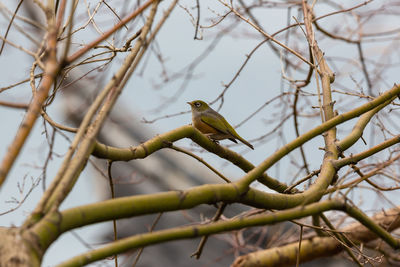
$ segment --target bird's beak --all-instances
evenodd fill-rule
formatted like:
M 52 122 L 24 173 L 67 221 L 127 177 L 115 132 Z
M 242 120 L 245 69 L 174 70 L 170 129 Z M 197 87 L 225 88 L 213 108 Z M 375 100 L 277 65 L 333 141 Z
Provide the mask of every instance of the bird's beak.
M 192 103 L 190 102 L 185 102 L 188 104 L 191 106 L 192 106 Z

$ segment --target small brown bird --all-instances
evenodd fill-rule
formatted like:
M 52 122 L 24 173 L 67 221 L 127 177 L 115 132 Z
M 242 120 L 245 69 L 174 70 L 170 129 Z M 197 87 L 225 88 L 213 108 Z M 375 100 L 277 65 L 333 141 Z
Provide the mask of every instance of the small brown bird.
M 214 141 L 228 139 L 236 143 L 237 143 L 236 139 L 240 140 L 244 144 L 254 150 L 254 148 L 251 144 L 241 137 L 227 121 L 224 117 L 210 107 L 209 108 L 208 104 L 200 100 L 196 100 L 191 102 L 186 102 L 191 106 L 192 114 L 192 121 L 194 127 Z

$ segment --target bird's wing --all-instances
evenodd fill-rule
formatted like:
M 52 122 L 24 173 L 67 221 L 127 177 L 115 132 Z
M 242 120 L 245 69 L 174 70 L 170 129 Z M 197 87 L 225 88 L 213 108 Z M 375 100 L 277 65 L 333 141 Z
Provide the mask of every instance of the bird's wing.
M 214 114 L 209 114 L 205 115 L 201 115 L 201 121 L 215 129 L 220 132 L 226 134 L 232 134 L 227 130 L 229 130 L 226 126 L 227 122 L 226 121 L 221 115 L 219 116 L 218 116 Z
M 254 149 L 254 147 L 248 142 L 239 135 L 231 125 L 227 122 L 223 116 L 217 113 L 213 113 L 205 115 L 201 115 L 201 121 L 212 127 L 218 131 L 232 137 L 233 138 L 228 138 L 231 140 L 236 143 L 237 143 L 235 139 L 237 139 L 248 146 L 252 149 Z

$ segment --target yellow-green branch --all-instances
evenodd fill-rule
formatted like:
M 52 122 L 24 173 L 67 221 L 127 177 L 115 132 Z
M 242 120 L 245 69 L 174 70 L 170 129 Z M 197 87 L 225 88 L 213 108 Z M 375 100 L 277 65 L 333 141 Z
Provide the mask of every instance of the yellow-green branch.
M 394 238 L 385 230 L 356 208 L 351 206 L 340 200 L 328 200 L 315 203 L 309 205 L 282 211 L 248 217 L 243 217 L 224 221 L 220 221 L 202 225 L 188 226 L 180 227 L 141 234 L 119 240 L 101 248 L 93 250 L 73 258 L 57 266 L 62 267 L 66 266 L 70 267 L 81 266 L 99 260 L 103 259 L 112 255 L 124 252 L 134 248 L 143 247 L 154 244 L 175 240 L 185 239 L 225 232 L 249 227 L 272 224 L 285 221 L 302 218 L 315 214 L 330 210 L 342 210 L 357 220 L 386 242 L 393 248 L 399 248 L 400 244 L 398 239 Z
M 255 166 L 241 155 L 225 147 L 216 144 L 200 132 L 190 125 L 185 125 L 165 133 L 158 135 L 151 139 L 135 147 L 125 148 L 118 148 L 105 145 L 97 142 L 91 155 L 101 158 L 108 159 L 115 161 L 127 161 L 137 159 L 142 159 L 163 148 L 168 148 L 170 144 L 184 138 L 189 138 L 208 151 L 217 155 L 231 162 L 244 171 L 247 172 L 255 168 Z M 264 173 L 257 179 L 259 182 L 276 191 L 282 193 L 287 189 L 287 185 L 276 180 Z M 298 190 L 294 190 L 289 191 L 294 193 Z
M 335 168 L 340 168 L 346 165 L 351 164 L 355 164 L 363 159 L 367 158 L 379 152 L 400 142 L 400 135 L 398 135 L 381 143 L 369 149 L 357 154 L 339 160 L 335 160 L 334 159 L 333 164 Z
M 392 100 L 400 93 L 400 86 L 395 85 L 394 87 L 386 92 L 380 96 L 371 101 L 352 110 L 334 117 L 311 130 L 303 134 L 279 149 L 255 168 L 249 172 L 242 178 L 237 182 L 240 192 L 245 192 L 250 184 L 251 183 L 264 172 L 283 157 L 306 142 L 319 135 L 325 132 L 335 126 L 339 124 L 361 115 L 387 101 Z M 318 192 L 321 194 L 324 192 Z

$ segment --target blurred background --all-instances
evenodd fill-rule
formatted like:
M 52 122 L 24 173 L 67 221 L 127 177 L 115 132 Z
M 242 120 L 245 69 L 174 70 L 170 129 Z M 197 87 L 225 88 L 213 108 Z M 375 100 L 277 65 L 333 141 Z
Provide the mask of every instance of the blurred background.
M 296 137 L 293 120 L 293 108 L 297 83 L 307 77 L 308 66 L 278 45 L 264 41 L 265 37 L 247 23 L 237 18 L 222 2 L 206 0 L 197 5 L 197 1 L 179 1 L 146 53 L 144 58 L 124 90 L 107 122 L 103 127 L 99 139 L 103 143 L 119 147 L 135 146 L 155 136 L 191 122 L 190 108 L 185 102 L 200 99 L 206 101 L 235 127 L 240 135 L 254 145 L 255 151 L 250 151 L 246 146 L 225 141 L 220 143 L 238 152 L 256 166 L 278 148 Z M 333 86 L 336 110 L 342 113 L 369 100 L 368 96 L 375 96 L 398 83 L 399 61 L 400 5 L 395 1 L 368 1 L 367 5 L 318 20 L 319 29 L 316 33 L 316 38 L 336 76 Z M 0 226 L 19 226 L 36 205 L 38 200 L 56 172 L 74 134 L 52 129 L 40 118 L 0 193 Z M 139 17 L 100 45 L 93 61 L 75 66 L 66 74 L 46 112 L 56 122 L 76 128 L 93 100 L 122 63 L 127 52 L 109 53 L 109 47 L 122 48 L 126 40 L 143 26 L 144 18 Z M 163 191 L 188 188 L 205 183 L 224 183 L 221 179 L 197 161 L 175 151 L 164 149 L 143 160 L 113 163 L 112 169 L 117 196 L 152 193 Z M 272 241 L 284 243 L 289 224 L 217 236 L 210 239 L 200 260 L 188 259 L 197 247 L 199 240 L 173 242 L 145 248 L 137 266 L 156 266 L 161 261 L 167 266 L 187 266 L 188 261 L 194 266 L 228 266 L 237 255 L 268 246 Z M 24 0 L 8 33 L 7 42 L 0 56 L 0 101 L 28 104 L 32 95 L 29 79 L 33 58 L 20 47 L 35 53 L 43 37 L 45 24 L 43 14 L 31 0 Z M 277 39 L 308 58 L 308 45 L 301 27 L 295 24 L 302 19 L 302 11 L 296 1 L 233 1 L 234 5 L 243 15 L 270 35 L 290 25 L 296 25 L 277 35 Z M 72 50 L 76 50 L 103 33 L 140 5 L 140 1 L 88 1 L 77 1 Z M 43 266 L 52 266 L 66 259 L 112 240 L 112 222 L 82 228 L 64 235 L 49 249 L 44 259 Z M 106 174 L 107 161 L 92 158 L 62 208 L 63 209 L 110 198 L 110 190 Z M 323 137 L 318 137 L 304 145 L 307 163 L 306 167 L 298 149 L 268 171 L 269 175 L 282 182 L 290 184 L 320 167 L 323 154 Z M 363 135 L 368 146 L 360 141 L 346 153 L 360 152 L 398 132 L 398 111 L 394 108 L 376 117 Z M 299 133 L 303 133 L 321 122 L 318 107 L 317 85 L 313 76 L 309 86 L 300 89 L 297 107 Z M 367 188 L 359 188 L 349 193 L 350 198 L 370 213 L 399 204 L 393 192 L 378 193 Z M 174 212 L 162 215 L 154 229 L 160 229 L 199 221 L 213 217 L 216 209 L 209 206 L 201 206 L 186 212 Z M 18 128 L 26 110 L 0 106 L 1 129 L 0 134 L 0 155 L 4 155 Z M 232 180 L 240 178 L 243 174 L 240 169 L 195 145 L 189 140 L 179 140 L 176 145 L 193 151 Z M 118 232 L 120 237 L 146 231 L 155 223 L 156 215 L 118 221 Z M 364 1 L 343 1 L 318 1 L 314 8 L 316 17 L 361 5 Z M 0 4 L 0 36 L 4 37 L 12 15 L 19 1 L 3 0 Z M 365 168 L 372 168 L 376 162 L 382 162 L 396 152 L 395 148 L 365 162 Z M 231 205 L 223 215 L 230 217 L 248 209 L 240 205 Z M 337 129 L 339 138 L 347 136 L 354 123 L 354 119 Z M 172 1 L 161 1 L 155 23 L 159 20 Z M 339 259 L 323 262 L 328 266 L 352 266 L 349 262 Z M 130 267 L 138 251 L 132 251 L 121 262 Z M 345 169 L 339 178 L 350 179 L 352 174 Z M 104 261 L 93 266 L 113 266 L 113 261 Z M 254 184 L 257 189 L 268 190 L 260 185 Z M 297 235 L 294 228 L 290 235 Z

